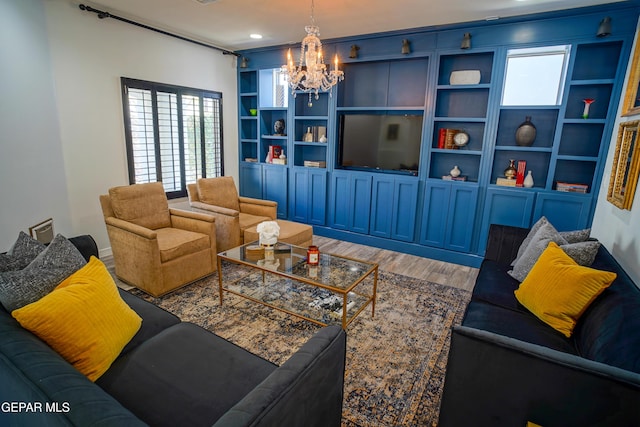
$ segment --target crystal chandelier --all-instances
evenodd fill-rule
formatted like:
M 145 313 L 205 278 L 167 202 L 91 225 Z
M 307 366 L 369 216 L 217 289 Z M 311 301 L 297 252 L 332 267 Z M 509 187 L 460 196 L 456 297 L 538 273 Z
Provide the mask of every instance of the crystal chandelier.
M 344 79 L 344 73 L 338 69 L 338 58 L 336 53 L 334 60 L 333 69 L 328 71 L 323 59 L 322 48 L 322 44 L 319 38 L 319 27 L 315 25 L 314 14 L 314 0 L 311 1 L 311 25 L 304 27 L 308 35 L 302 40 L 299 65 L 294 65 L 290 48 L 287 55 L 287 63 L 281 67 L 295 98 L 297 90 L 309 94 L 309 105 L 312 105 L 311 97 L 314 93 L 317 100 L 320 91 L 325 92 L 329 90 L 340 81 Z

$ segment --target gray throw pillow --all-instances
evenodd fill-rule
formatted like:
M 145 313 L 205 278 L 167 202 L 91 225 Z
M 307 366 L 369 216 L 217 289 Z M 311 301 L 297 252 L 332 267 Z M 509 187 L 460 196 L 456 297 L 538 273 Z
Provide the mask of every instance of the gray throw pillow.
M 560 232 L 560 234 L 569 244 L 584 242 L 588 240 L 590 236 L 591 229 L 585 229 L 581 230 L 568 231 Z
M 21 270 L 4 272 L 0 273 L 0 301 L 6 310 L 10 312 L 36 301 L 49 293 L 65 279 L 86 264 L 85 259 L 75 246 L 61 235 L 57 235 L 52 241 L 31 263 Z
M 0 254 L 0 272 L 19 270 L 24 268 L 42 252 L 45 248 L 44 244 L 34 239 L 25 233 L 21 231 L 16 241 L 6 254 Z
M 564 245 L 560 245 L 560 248 L 577 263 L 582 266 L 590 266 L 594 261 L 600 246 L 600 242 L 596 240 L 591 240 L 575 243 L 571 243 Z
M 529 232 L 521 244 L 518 250 L 516 258 L 512 261 L 511 266 L 514 266 L 518 260 L 518 259 L 522 257 L 533 237 L 537 232 L 540 227 L 544 225 L 549 223 L 546 217 L 542 216 L 531 228 Z
M 542 253 L 552 241 L 556 243 L 560 246 L 568 244 L 567 242 L 547 220 L 538 229 L 532 237 L 523 254 L 516 261 L 513 267 L 513 270 L 508 272 L 514 278 L 521 282 L 525 279 L 529 272 L 535 264 Z

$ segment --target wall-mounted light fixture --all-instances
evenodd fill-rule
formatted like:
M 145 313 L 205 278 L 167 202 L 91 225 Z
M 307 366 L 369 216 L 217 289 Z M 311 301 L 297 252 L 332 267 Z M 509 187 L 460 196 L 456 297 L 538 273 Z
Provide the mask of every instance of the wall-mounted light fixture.
M 597 33 L 597 37 L 605 37 L 610 35 L 611 33 L 611 18 L 607 16 L 602 19 L 599 25 Z
M 360 47 L 354 44 L 355 45 L 351 45 L 350 50 L 349 58 L 357 58 L 358 56 L 358 51 L 360 48 Z
M 240 66 L 240 68 L 245 69 L 243 68 L 248 68 L 249 59 L 248 58 L 243 56 L 241 59 Z
M 411 53 L 410 43 L 408 39 L 403 39 L 402 42 L 402 46 L 401 53 L 403 54 L 407 54 Z
M 460 48 L 463 49 L 470 49 L 471 47 L 471 34 L 469 33 L 465 33 L 463 36 L 463 37 Z

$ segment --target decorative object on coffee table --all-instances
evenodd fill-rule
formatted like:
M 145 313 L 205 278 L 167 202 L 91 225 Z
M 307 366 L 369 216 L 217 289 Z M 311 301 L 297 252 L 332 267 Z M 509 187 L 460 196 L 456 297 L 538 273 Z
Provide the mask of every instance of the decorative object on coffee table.
M 531 117 L 526 115 L 525 121 L 519 125 L 515 133 L 516 145 L 528 147 L 532 145 L 535 140 L 537 131 L 535 125 L 531 121 Z

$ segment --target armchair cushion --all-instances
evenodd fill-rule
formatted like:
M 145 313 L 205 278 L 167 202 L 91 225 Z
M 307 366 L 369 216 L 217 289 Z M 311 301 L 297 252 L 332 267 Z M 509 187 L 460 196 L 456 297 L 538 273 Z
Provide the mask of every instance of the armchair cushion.
M 204 250 L 210 249 L 210 243 L 209 236 L 199 233 L 173 228 L 162 228 L 156 230 L 159 249 L 162 263 L 190 254 Z
M 168 203 L 162 183 L 157 182 L 153 183 L 137 184 L 127 186 L 122 186 L 109 189 L 109 194 L 111 202 L 111 206 L 116 217 L 123 220 L 154 230 L 160 228 L 171 227 L 171 222 Z
M 197 182 L 197 188 L 200 201 L 207 204 L 219 206 L 238 211 L 240 210 L 239 199 L 237 191 L 232 177 L 201 178 Z
M 272 219 L 266 216 L 261 216 L 243 213 L 240 213 L 239 220 L 240 228 L 240 232 L 242 236 L 245 229 L 255 226 L 264 221 L 268 221 Z

